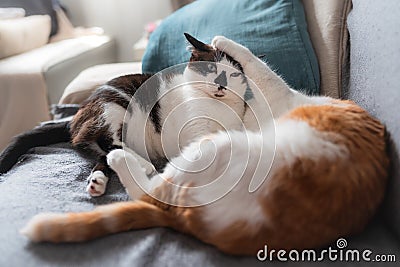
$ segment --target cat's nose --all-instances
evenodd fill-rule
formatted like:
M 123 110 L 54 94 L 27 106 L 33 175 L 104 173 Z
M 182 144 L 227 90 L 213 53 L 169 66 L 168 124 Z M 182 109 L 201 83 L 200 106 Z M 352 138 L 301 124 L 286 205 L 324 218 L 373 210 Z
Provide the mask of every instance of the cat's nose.
M 227 84 L 226 71 L 222 71 L 220 75 L 218 75 L 218 77 L 214 80 L 214 84 L 215 83 L 223 87 L 227 86 Z

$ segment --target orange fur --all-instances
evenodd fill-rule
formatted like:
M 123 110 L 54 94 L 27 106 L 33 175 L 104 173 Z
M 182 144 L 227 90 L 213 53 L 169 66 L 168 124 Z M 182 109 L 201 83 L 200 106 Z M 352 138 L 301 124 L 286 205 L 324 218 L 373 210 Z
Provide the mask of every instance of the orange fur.
M 36 232 L 43 234 L 37 241 L 63 242 L 88 240 L 104 235 L 123 231 L 153 227 L 169 227 L 182 232 L 187 233 L 228 253 L 246 255 L 253 255 L 266 244 L 272 249 L 300 249 L 320 247 L 329 243 L 340 237 L 360 232 L 371 218 L 382 200 L 385 189 L 389 160 L 385 150 L 385 129 L 383 125 L 358 106 L 348 101 L 333 101 L 333 105 L 297 107 L 279 120 L 301 120 L 318 130 L 326 139 L 339 145 L 343 145 L 349 150 L 349 157 L 335 160 L 322 159 L 318 162 L 308 159 L 298 158 L 293 165 L 282 168 L 264 182 L 267 192 L 262 192 L 255 201 L 261 205 L 265 216 L 269 222 L 252 228 L 247 221 L 233 221 L 230 226 L 217 233 L 213 232 L 212 226 L 205 223 L 202 216 L 205 209 L 210 207 L 181 208 L 162 203 L 145 194 L 140 201 L 113 204 L 98 208 L 91 212 L 71 214 L 46 220 L 35 225 Z M 164 200 L 173 195 L 169 186 L 161 186 L 156 189 L 155 194 Z M 184 191 L 179 196 L 184 204 L 188 197 Z M 234 202 L 231 208 L 235 208 Z
M 32 230 L 41 238 L 34 236 L 29 237 L 34 241 L 44 241 L 57 243 L 64 242 L 80 242 L 89 240 L 109 234 L 136 229 L 140 229 L 161 226 L 168 227 L 168 214 L 154 205 L 141 201 L 116 203 L 102 206 L 89 212 L 60 214 L 53 217 L 46 218 L 46 215 L 37 222 Z

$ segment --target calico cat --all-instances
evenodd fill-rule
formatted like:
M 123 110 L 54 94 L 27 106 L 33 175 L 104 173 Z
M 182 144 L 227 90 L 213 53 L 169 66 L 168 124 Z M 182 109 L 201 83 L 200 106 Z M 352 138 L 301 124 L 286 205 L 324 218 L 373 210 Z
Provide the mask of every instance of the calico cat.
M 44 214 L 35 216 L 21 232 L 34 242 L 80 242 L 117 232 L 154 227 L 169 227 L 181 232 L 189 234 L 227 253 L 253 256 L 266 245 L 271 249 L 301 249 L 321 247 L 341 237 L 361 232 L 375 212 L 382 200 L 385 190 L 389 160 L 385 150 L 385 127 L 353 102 L 336 100 L 326 97 L 311 97 L 295 92 L 265 64 L 244 47 L 224 37 L 216 36 L 212 43 L 214 50 L 207 53 L 213 54 L 222 51 L 240 63 L 245 74 L 253 81 L 252 90 L 257 86 L 270 104 L 274 122 L 262 125 L 263 131 L 225 131 L 203 137 L 187 146 L 172 162 L 186 159 L 186 170 L 196 167 L 200 145 L 211 142 L 214 146 L 203 146 L 201 158 L 216 157 L 211 165 L 199 172 L 186 172 L 169 163 L 162 173 L 149 179 L 141 169 L 137 159 L 128 152 L 118 149 L 106 155 L 108 163 L 126 187 L 133 201 L 101 206 L 90 212 L 66 214 Z M 264 173 L 265 180 L 250 194 L 249 186 L 258 167 L 258 159 L 262 153 L 275 158 L 269 172 Z M 195 191 L 197 186 L 216 181 L 216 177 L 239 181 L 222 197 L 214 199 L 213 192 L 219 189 L 216 185 L 211 190 Z M 245 115 L 249 128 L 254 126 L 254 116 Z M 259 95 L 249 100 L 256 108 Z M 244 168 L 244 172 L 240 172 L 240 167 Z M 134 181 L 140 181 L 141 187 Z M 270 140 L 275 136 L 275 143 Z
M 86 190 L 91 196 L 99 196 L 104 194 L 111 171 L 106 161 L 106 154 L 113 150 L 124 147 L 137 157 L 146 174 L 151 174 L 154 170 L 154 166 L 147 160 L 154 161 L 165 158 L 171 158 L 179 154 L 181 148 L 187 145 L 197 137 L 224 129 L 240 129 L 246 106 L 243 99 L 248 91 L 248 84 L 241 67 L 237 62 L 222 52 L 208 53 L 213 49 L 185 32 L 185 36 L 191 45 L 191 58 L 183 72 L 179 72 L 174 69 L 154 76 L 147 74 L 134 74 L 115 78 L 97 89 L 83 104 L 70 123 L 59 124 L 60 127 L 49 125 L 44 128 L 34 130 L 30 135 L 25 135 L 18 140 L 25 145 L 18 146 L 14 145 L 3 153 L 0 159 L 4 159 L 9 155 L 15 159 L 23 152 L 27 150 L 25 142 L 20 141 L 29 139 L 29 143 L 48 144 L 44 141 L 52 138 L 56 141 L 71 141 L 73 146 L 86 151 L 92 151 L 98 161 L 87 180 L 88 184 Z M 226 111 L 228 106 L 238 118 L 232 118 Z M 54 137 L 50 132 L 58 133 L 58 137 Z M 20 152 L 12 154 L 16 149 Z M 168 141 L 162 143 L 162 138 Z M 32 138 L 33 134 L 39 138 Z M 179 137 L 179 141 L 174 141 Z

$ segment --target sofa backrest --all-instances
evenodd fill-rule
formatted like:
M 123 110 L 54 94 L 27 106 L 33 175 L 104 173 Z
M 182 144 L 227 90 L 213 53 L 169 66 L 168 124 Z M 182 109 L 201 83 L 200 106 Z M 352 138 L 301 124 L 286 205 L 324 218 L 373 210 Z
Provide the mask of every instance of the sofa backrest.
M 400 21 L 400 1 L 394 0 L 377 1 L 373 0 L 353 0 L 353 9 L 350 14 L 348 20 L 351 47 L 350 54 L 350 81 L 349 88 L 343 93 L 348 97 L 366 109 L 373 115 L 385 123 L 390 134 L 392 142 L 389 148 L 392 160 L 391 174 L 383 207 L 385 218 L 400 238 L 400 167 L 399 163 L 400 145 L 400 74 L 400 36 L 398 32 Z
M 341 74 L 345 73 L 348 68 L 348 33 L 346 25 L 346 19 L 351 7 L 351 0 L 302 0 L 308 25 L 308 29 L 313 46 L 318 59 L 320 71 L 321 83 L 321 95 L 325 95 L 341 99 L 342 83 L 345 77 Z

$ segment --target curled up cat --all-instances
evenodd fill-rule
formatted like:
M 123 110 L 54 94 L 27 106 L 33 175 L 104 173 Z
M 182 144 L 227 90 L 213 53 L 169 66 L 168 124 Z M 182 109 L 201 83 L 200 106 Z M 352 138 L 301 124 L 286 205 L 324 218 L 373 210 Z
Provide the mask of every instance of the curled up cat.
M 116 149 L 107 154 L 107 162 L 116 173 L 127 189 L 132 201 L 101 206 L 89 212 L 62 214 L 40 214 L 33 218 L 21 232 L 34 242 L 79 242 L 118 232 L 154 227 L 168 227 L 193 236 L 230 254 L 255 256 L 257 252 L 266 245 L 271 249 L 296 249 L 319 248 L 341 237 L 361 232 L 376 211 L 383 198 L 386 184 L 389 161 L 386 151 L 385 127 L 353 102 L 337 100 L 326 97 L 310 97 L 294 91 L 264 63 L 243 46 L 221 36 L 216 36 L 204 52 L 211 56 L 222 52 L 239 64 L 243 72 L 251 81 L 249 85 L 255 95 L 246 102 L 256 112 L 261 96 L 269 103 L 273 118 L 257 127 L 256 116 L 248 109 L 244 110 L 243 120 L 245 128 L 218 132 L 200 137 L 186 146 L 166 167 L 163 172 L 148 178 L 137 158 L 127 150 Z M 264 163 L 260 158 L 273 159 L 266 173 L 257 172 Z M 206 168 L 198 168 L 204 162 L 209 162 Z M 252 188 L 253 180 L 262 177 Z M 205 185 L 212 185 L 206 190 L 200 190 Z

